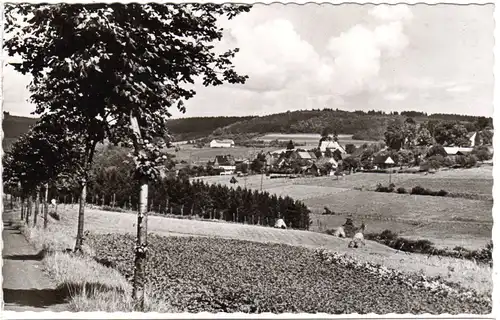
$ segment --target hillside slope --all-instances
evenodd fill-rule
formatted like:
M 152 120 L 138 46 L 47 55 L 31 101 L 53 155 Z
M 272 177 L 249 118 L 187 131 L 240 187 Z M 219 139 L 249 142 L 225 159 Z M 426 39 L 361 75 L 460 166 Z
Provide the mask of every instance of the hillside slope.
M 30 127 L 34 125 L 38 120 L 38 118 L 34 118 L 17 116 L 11 115 L 8 113 L 4 112 L 4 115 L 2 123 L 3 135 L 2 146 L 4 151 L 10 150 L 10 147 L 20 136 L 29 131 Z
M 214 237 L 262 242 L 278 243 L 311 248 L 325 248 L 354 258 L 360 261 L 377 263 L 390 268 L 410 273 L 424 272 L 428 276 L 440 276 L 482 292 L 490 292 L 492 287 L 491 278 L 491 269 L 485 266 L 477 265 L 473 261 L 455 259 L 446 257 L 428 256 L 417 254 L 404 253 L 372 241 L 367 241 L 367 246 L 356 249 L 348 248 L 348 239 L 337 238 L 321 233 L 296 230 L 283 230 L 266 227 L 228 223 L 169 218 L 151 215 L 148 219 L 148 232 L 164 236 L 195 236 Z M 135 224 L 137 220 L 136 213 L 122 213 L 90 209 L 86 209 L 85 229 L 93 233 L 102 233 L 136 234 Z M 77 215 L 77 206 L 69 207 L 61 213 L 60 232 L 63 228 L 73 236 L 76 229 Z M 450 267 L 455 271 L 450 273 Z

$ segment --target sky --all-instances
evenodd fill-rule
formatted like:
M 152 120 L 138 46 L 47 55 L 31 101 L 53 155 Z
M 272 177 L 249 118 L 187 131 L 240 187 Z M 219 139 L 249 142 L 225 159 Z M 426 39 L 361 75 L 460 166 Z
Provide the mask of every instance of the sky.
M 173 117 L 262 115 L 296 110 L 329 108 L 347 110 L 369 110 L 396 111 L 413 110 L 431 113 L 449 113 L 488 116 L 493 116 L 494 5 L 373 5 L 343 4 L 339 5 L 311 3 L 304 5 L 274 3 L 270 5 L 255 4 L 249 13 L 244 13 L 229 21 L 220 19 L 219 23 L 224 29 L 224 38 L 216 45 L 219 50 L 237 47 L 241 49 L 234 59 L 235 70 L 250 77 L 244 85 L 225 85 L 207 88 L 199 84 L 194 85 L 197 95 L 185 103 L 186 113 L 182 114 L 173 110 Z M 31 77 L 19 74 L 9 66 L 4 66 L 3 76 L 4 110 L 16 115 L 29 116 L 35 107 L 28 102 L 29 92 L 26 88 Z

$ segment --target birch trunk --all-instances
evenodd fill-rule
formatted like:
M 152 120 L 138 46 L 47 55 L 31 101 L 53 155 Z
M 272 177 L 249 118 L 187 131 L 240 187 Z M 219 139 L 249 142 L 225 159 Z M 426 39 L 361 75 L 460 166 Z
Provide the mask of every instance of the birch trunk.
M 138 308 L 142 311 L 144 307 L 145 284 L 146 262 L 147 238 L 147 214 L 148 190 L 148 186 L 147 181 L 142 181 L 140 186 L 139 205 L 137 225 L 137 236 L 135 252 L 134 280 L 133 295 Z
M 145 291 L 145 280 L 147 256 L 147 219 L 148 197 L 148 184 L 147 177 L 143 177 L 140 182 L 140 187 L 137 222 L 137 236 L 135 250 L 134 275 L 132 295 L 135 303 L 135 307 L 137 311 L 144 311 Z M 131 111 L 130 118 L 131 126 L 134 133 L 133 141 L 136 154 L 144 154 L 140 129 L 136 118 Z
M 84 219 L 85 205 L 87 188 L 87 184 L 86 179 L 83 179 L 81 183 L 80 190 L 79 212 L 78 217 L 77 235 L 74 252 L 82 252 L 83 239 L 84 227 Z
M 46 229 L 48 224 L 48 190 L 49 188 L 47 183 L 45 186 L 44 203 L 44 229 Z

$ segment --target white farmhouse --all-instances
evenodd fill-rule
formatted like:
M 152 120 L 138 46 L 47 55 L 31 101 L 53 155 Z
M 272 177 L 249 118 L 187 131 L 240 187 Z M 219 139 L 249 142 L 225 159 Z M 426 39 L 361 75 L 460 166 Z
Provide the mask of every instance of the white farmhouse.
M 346 152 L 344 148 L 336 141 L 332 141 L 326 140 L 325 141 L 321 141 L 320 147 L 320 151 L 324 153 L 327 149 L 330 149 L 333 153 L 335 150 L 339 150 L 341 153 L 342 154 L 346 154 Z
M 235 146 L 235 144 L 233 140 L 226 139 L 224 140 L 217 140 L 215 139 L 210 142 L 210 147 L 213 148 L 230 148 Z

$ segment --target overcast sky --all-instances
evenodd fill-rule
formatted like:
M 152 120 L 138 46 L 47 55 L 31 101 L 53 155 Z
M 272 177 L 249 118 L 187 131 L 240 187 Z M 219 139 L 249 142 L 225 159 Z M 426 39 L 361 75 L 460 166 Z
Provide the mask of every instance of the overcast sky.
M 186 103 L 187 111 L 183 116 L 259 115 L 296 110 L 328 107 L 346 110 L 378 110 L 391 111 L 416 110 L 431 113 L 451 113 L 493 116 L 493 62 L 494 30 L 493 5 L 401 5 L 395 6 L 346 4 L 340 5 L 311 4 L 303 5 L 283 4 L 261 5 L 256 4 L 249 13 L 244 13 L 233 20 L 219 22 L 225 28 L 225 38 L 218 45 L 222 48 L 240 47 L 240 51 L 234 60 L 237 71 L 250 76 L 245 85 L 226 85 L 213 88 L 196 87 L 197 95 Z M 14 114 L 28 116 L 35 108 L 26 101 L 29 96 L 26 86 L 30 78 L 17 73 L 8 65 L 4 70 L 4 109 Z M 174 111 L 175 117 L 182 116 Z

